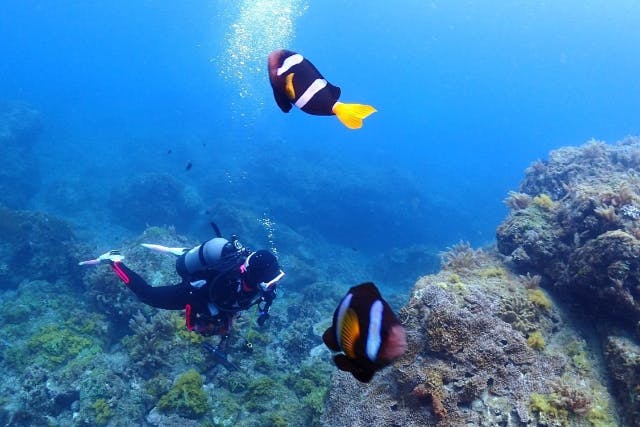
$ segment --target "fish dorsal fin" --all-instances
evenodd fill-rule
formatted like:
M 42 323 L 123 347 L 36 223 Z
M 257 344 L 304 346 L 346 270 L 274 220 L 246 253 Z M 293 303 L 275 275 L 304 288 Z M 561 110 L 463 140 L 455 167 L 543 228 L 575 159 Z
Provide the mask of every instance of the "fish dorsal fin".
M 285 92 L 287 96 L 290 100 L 294 100 L 296 96 L 295 91 L 295 89 L 293 85 L 293 78 L 295 73 L 289 73 L 285 78 Z
M 349 308 L 345 313 L 341 326 L 341 347 L 345 354 L 351 359 L 355 359 L 355 346 L 360 336 L 360 329 L 357 314 L 353 309 Z

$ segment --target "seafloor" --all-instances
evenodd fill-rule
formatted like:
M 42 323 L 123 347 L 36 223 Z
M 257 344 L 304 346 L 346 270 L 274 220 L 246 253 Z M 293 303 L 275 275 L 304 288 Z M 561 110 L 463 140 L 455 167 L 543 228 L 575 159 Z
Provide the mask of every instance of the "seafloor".
M 331 262 L 321 263 L 304 237 L 283 226 L 280 260 L 287 271 L 287 285 L 276 301 L 267 327 L 257 328 L 253 311 L 238 317 L 228 353 L 240 370 L 230 373 L 200 349 L 201 337 L 186 330 L 182 313 L 150 309 L 139 302 L 107 268 L 80 269 L 76 262 L 98 250 L 92 240 L 79 237 L 73 224 L 43 212 L 20 210 L 38 172 L 22 161 L 0 171 L 0 344 L 1 348 L 0 423 L 7 426 L 311 426 L 590 426 L 640 425 L 640 150 L 640 139 L 629 138 L 611 145 L 596 141 L 553 151 L 546 160 L 534 162 L 526 172 L 519 190 L 508 194 L 509 215 L 498 228 L 495 246 L 475 249 L 462 242 L 441 253 L 441 271 L 418 279 L 407 299 L 401 295 L 389 297 L 408 333 L 408 352 L 366 385 L 335 369 L 320 338 L 345 288 L 363 281 L 360 256 L 349 249 L 321 248 L 324 253 L 332 252 Z M 179 235 L 172 227 L 151 227 L 121 247 L 129 266 L 155 285 L 177 282 L 173 259 L 141 249 L 141 241 L 182 247 L 198 243 L 195 238 Z M 22 106 L 0 116 L 0 144 L 13 159 L 27 158 L 38 133 L 36 113 Z M 235 209 L 236 227 L 250 236 L 261 227 L 247 212 Z M 326 277 L 337 277 L 346 284 L 327 283 Z

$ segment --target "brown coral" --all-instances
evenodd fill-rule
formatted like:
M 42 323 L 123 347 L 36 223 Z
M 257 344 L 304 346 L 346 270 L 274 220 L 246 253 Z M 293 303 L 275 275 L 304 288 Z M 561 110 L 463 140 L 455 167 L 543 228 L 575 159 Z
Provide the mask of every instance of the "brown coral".
M 619 218 L 615 210 L 614 206 L 600 206 L 593 210 L 595 214 L 609 223 L 615 224 L 619 222 Z
M 128 324 L 135 334 L 124 338 L 123 343 L 128 349 L 135 364 L 143 369 L 153 369 L 166 364 L 166 356 L 170 348 L 174 327 L 170 312 L 166 311 L 161 311 L 148 318 L 139 312 L 132 316 Z
M 593 402 L 593 397 L 586 392 L 580 385 L 565 378 L 561 378 L 560 380 L 552 383 L 552 388 L 554 392 L 551 396 L 551 400 L 554 406 L 558 408 L 563 408 L 568 410 L 575 414 L 584 415 L 592 408 Z
M 437 420 L 441 420 L 445 418 L 447 414 L 447 411 L 443 403 L 442 398 L 442 392 L 434 389 L 431 385 L 419 384 L 411 391 L 411 394 L 419 400 L 430 400 L 432 407 L 432 413 L 436 418 Z
M 525 193 L 510 191 L 507 198 L 503 202 L 512 210 L 520 210 L 529 207 L 532 202 L 532 197 Z
M 468 242 L 461 242 L 454 245 L 445 252 L 441 253 L 441 264 L 443 269 L 459 273 L 463 273 L 481 264 L 479 259 L 483 254 L 482 249 L 474 250 Z
M 542 276 L 537 274 L 535 275 L 531 275 L 528 271 L 526 275 L 520 275 L 519 277 L 525 288 L 534 290 L 539 288 L 542 278 Z
M 539 312 L 530 300 L 526 298 L 518 296 L 514 296 L 513 298 L 505 299 L 502 302 L 499 313 L 501 319 L 513 326 L 513 328 L 525 334 L 533 331 L 537 328 L 536 324 L 539 317 Z

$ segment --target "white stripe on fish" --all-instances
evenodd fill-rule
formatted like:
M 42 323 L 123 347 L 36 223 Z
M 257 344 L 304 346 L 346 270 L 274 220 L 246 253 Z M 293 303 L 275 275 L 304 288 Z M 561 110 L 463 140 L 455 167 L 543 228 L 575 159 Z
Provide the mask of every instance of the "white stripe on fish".
M 366 353 L 370 361 L 375 362 L 382 342 L 381 332 L 383 309 L 383 305 L 380 300 L 376 300 L 371 306 L 369 316 L 369 325 L 366 346 Z
M 324 79 L 316 79 L 305 91 L 299 98 L 295 103 L 296 107 L 301 109 L 312 99 L 314 95 L 327 86 L 327 81 Z
M 288 57 L 284 60 L 282 65 L 277 69 L 277 75 L 280 76 L 288 71 L 292 67 L 300 63 L 304 60 L 303 56 L 299 54 L 295 54 Z

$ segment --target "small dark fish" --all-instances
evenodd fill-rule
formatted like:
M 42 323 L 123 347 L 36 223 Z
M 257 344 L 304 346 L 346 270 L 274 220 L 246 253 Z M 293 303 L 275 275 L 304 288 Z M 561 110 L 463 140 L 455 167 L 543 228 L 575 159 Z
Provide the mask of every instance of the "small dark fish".
M 168 156 L 170 154 L 172 154 L 172 150 L 170 148 L 167 152 Z
M 381 296 L 376 286 L 369 282 L 351 288 L 340 302 L 333 315 L 333 323 L 324 333 L 322 338 L 326 346 L 332 351 L 343 352 L 333 356 L 335 364 L 340 370 L 350 372 L 358 380 L 365 383 L 370 381 L 375 373 L 389 364 L 394 360 L 403 355 L 407 347 L 405 330 L 388 304 Z
M 191 169 L 193 165 L 192 162 L 188 162 L 185 168 L 186 171 L 192 170 Z
M 334 115 L 347 127 L 351 129 L 358 129 L 362 127 L 362 120 L 377 111 L 373 106 L 361 104 L 347 104 L 338 101 L 342 89 L 327 82 L 313 64 L 298 53 L 282 49 L 271 52 L 268 58 L 268 69 L 270 82 L 276 103 L 284 113 L 288 113 L 294 105 L 309 114 L 325 116 Z

